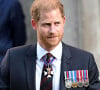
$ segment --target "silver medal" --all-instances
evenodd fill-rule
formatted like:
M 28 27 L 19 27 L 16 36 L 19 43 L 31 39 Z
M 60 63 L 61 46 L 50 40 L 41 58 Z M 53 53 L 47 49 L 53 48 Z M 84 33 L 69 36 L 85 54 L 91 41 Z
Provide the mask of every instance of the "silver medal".
M 71 88 L 72 84 L 71 80 L 69 79 L 68 78 L 65 82 L 66 89 L 67 88 Z
M 88 87 L 89 85 L 89 81 L 85 80 L 84 83 L 84 87 Z
M 83 87 L 83 83 L 80 79 L 78 83 L 77 82 L 78 86 L 79 87 Z

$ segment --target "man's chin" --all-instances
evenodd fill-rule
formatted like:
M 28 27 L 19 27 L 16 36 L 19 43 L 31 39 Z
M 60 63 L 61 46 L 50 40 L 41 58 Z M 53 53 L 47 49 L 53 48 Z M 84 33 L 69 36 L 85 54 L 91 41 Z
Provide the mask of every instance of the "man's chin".
M 58 42 L 57 42 L 53 41 L 55 42 L 49 42 L 48 45 L 50 47 L 56 47 L 58 44 Z

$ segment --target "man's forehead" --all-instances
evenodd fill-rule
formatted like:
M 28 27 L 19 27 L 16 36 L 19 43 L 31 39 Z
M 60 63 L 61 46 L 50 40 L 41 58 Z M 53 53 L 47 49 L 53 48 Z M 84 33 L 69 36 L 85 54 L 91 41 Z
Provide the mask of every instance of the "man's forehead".
M 47 18 L 51 15 L 53 15 L 53 16 L 57 14 L 61 15 L 60 10 L 58 9 L 54 9 L 47 11 L 45 10 L 41 10 L 40 13 L 40 17 L 44 17 Z

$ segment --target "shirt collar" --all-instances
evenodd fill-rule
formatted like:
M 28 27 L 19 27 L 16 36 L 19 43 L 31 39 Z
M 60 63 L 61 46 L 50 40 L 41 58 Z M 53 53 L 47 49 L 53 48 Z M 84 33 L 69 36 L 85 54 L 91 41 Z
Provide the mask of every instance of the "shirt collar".
M 61 59 L 62 53 L 62 43 L 61 42 L 55 47 L 57 48 L 55 48 L 51 51 L 50 52 L 53 56 L 55 56 L 57 60 Z M 37 41 L 37 57 L 39 60 L 47 53 L 49 52 L 47 51 L 43 48 L 42 48 L 38 42 Z

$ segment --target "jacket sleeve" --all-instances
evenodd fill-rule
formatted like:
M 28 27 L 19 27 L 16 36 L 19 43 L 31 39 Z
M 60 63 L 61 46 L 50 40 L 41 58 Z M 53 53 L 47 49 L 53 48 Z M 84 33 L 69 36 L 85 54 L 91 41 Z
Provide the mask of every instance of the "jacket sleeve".
M 9 53 L 8 52 L 10 51 L 8 51 L 2 62 L 0 66 L 0 90 L 10 90 L 10 83 L 9 74 L 10 76 L 9 71 Z
M 15 0 L 15 1 L 11 6 L 9 14 L 10 20 L 11 34 L 12 37 L 11 37 L 13 40 L 13 46 L 15 46 L 24 45 L 26 41 L 26 31 L 25 18 L 24 13 L 22 9 L 21 4 L 17 1 L 19 0 Z
M 89 80 L 90 86 L 89 84 L 88 90 L 100 90 L 100 85 L 99 76 L 99 72 L 96 64 L 94 58 L 92 54 L 89 58 Z

